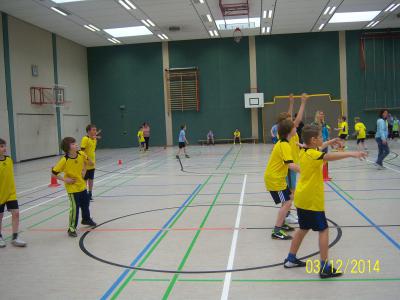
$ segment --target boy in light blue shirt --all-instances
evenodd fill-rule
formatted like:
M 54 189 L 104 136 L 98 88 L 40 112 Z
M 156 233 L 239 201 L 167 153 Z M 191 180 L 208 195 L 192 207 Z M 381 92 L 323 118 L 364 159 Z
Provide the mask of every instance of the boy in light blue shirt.
M 186 145 L 190 144 L 189 143 L 186 138 L 186 125 L 181 125 L 181 129 L 178 138 L 179 144 L 179 148 L 178 152 L 176 156 L 177 159 L 179 159 L 182 150 L 182 148 L 184 153 L 186 158 L 187 158 L 191 157 L 186 153 Z
M 378 170 L 380 170 L 384 169 L 383 165 L 383 161 L 386 156 L 390 153 L 390 151 L 387 140 L 388 138 L 388 125 L 386 120 L 388 115 L 388 111 L 383 109 L 380 113 L 380 117 L 377 121 L 377 130 L 375 136 L 376 141 L 378 145 L 378 156 L 376 162 L 378 166 Z

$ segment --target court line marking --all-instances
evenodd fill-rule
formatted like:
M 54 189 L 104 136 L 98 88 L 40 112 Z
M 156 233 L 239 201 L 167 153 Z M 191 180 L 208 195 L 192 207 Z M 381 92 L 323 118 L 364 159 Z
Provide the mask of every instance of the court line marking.
M 231 247 L 228 262 L 226 269 L 229 270 L 233 269 L 234 260 L 238 237 L 241 217 L 243 204 L 244 200 L 245 191 L 247 178 L 247 174 L 244 175 L 244 176 L 241 193 L 240 198 L 235 224 L 235 228 L 233 232 Z M 221 300 L 227 300 L 228 298 L 230 287 L 232 274 L 233 273 L 229 272 L 225 274 L 225 276 L 222 294 L 221 296 Z
M 387 166 L 387 163 L 386 166 L 383 166 L 386 168 L 400 174 L 400 171 Z M 366 161 L 371 162 L 369 163 L 374 164 L 376 163 L 372 161 L 367 159 Z

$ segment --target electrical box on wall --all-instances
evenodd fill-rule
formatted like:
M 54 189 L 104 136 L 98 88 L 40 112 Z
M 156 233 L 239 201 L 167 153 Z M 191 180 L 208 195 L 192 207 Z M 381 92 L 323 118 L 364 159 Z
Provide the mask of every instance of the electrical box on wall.
M 39 76 L 38 65 L 32 64 L 31 67 L 31 73 L 33 77 L 37 77 Z

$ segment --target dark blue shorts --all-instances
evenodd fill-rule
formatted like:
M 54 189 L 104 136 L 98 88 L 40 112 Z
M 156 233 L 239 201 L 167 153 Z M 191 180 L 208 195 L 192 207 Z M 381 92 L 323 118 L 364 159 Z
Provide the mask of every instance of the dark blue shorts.
M 291 191 L 290 190 L 287 186 L 286 189 L 282 191 L 270 191 L 270 193 L 276 205 L 277 204 L 282 203 L 286 201 L 290 200 Z
M 87 170 L 85 174 L 84 179 L 85 180 L 91 179 L 92 180 L 94 179 L 95 169 L 90 169 L 92 170 Z
M 6 206 L 8 211 L 12 210 L 16 210 L 19 209 L 18 201 L 16 200 L 10 200 L 12 201 L 8 201 L 3 204 L 0 204 L 0 213 L 4 213 L 4 212 Z
M 328 228 L 327 220 L 324 211 L 314 211 L 297 208 L 297 212 L 299 225 L 300 229 L 307 230 L 311 229 L 314 231 L 322 231 Z

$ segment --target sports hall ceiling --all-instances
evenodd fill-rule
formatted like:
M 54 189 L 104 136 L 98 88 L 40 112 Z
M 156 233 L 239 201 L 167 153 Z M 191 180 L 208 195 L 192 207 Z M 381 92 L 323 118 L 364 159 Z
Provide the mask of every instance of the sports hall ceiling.
M 210 39 L 224 37 L 232 37 L 234 29 L 238 26 L 251 27 L 242 29 L 243 35 L 282 34 L 310 32 L 367 29 L 374 25 L 373 29 L 400 28 L 400 0 L 222 0 L 223 5 L 248 2 L 248 14 L 233 17 L 223 16 L 218 0 L 0 0 L 0 10 L 10 15 L 74 41 L 85 46 L 101 46 L 114 44 L 109 39 L 114 38 L 124 44 L 155 42 L 160 42 L 165 36 L 170 40 Z M 331 22 L 337 13 L 374 11 L 378 14 L 369 21 L 335 23 Z M 147 35 L 123 37 L 109 34 L 103 30 L 123 27 L 133 27 L 147 31 Z M 243 25 L 241 21 L 228 21 L 233 18 L 247 19 L 251 21 Z M 52 6 L 62 11 L 65 16 L 51 9 Z M 150 20 L 151 24 L 144 25 L 141 20 Z M 215 20 L 222 20 L 223 25 L 218 25 Z M 90 25 L 94 26 L 89 29 L 83 25 Z M 259 17 L 260 25 L 256 24 Z

